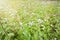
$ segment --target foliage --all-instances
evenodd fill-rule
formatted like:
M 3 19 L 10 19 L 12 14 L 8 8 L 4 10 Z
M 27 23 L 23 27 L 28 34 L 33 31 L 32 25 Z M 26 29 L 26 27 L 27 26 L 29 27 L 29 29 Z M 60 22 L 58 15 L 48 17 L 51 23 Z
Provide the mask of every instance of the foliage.
M 23 1 L 25 0 L 22 1 L 20 0 L 18 4 L 17 5 L 18 5 L 17 9 L 14 9 L 16 6 L 16 4 L 14 8 L 13 6 L 11 10 L 10 8 L 9 11 L 4 10 L 0 10 L 0 40 L 60 40 L 60 17 L 59 19 L 60 15 L 60 12 L 59 11 L 60 9 L 58 5 L 59 4 L 47 2 L 33 1 Z M 14 4 L 12 5 L 11 3 L 12 7 Z

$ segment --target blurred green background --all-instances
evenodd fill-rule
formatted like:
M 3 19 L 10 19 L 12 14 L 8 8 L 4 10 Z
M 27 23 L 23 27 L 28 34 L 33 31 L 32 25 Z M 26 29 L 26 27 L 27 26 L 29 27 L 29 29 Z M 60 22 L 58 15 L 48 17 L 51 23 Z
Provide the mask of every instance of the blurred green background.
M 33 0 L 0 0 L 0 40 L 60 40 L 60 2 L 56 1 L 47 1 Z

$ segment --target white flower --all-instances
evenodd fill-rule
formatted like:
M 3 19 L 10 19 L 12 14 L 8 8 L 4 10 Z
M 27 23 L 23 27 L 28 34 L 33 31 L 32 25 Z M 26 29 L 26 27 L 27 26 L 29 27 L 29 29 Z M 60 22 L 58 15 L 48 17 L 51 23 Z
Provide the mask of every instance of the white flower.
M 42 23 L 44 21 L 40 19 L 36 20 L 39 22 L 37 23 Z
M 19 23 L 21 27 L 23 23 L 21 22 L 19 22 Z
M 28 23 L 30 26 L 31 26 L 35 23 L 32 21 Z
M 57 38 L 54 38 L 54 40 L 57 40 Z
M 50 26 L 54 27 L 53 26 L 52 23 Z
M 20 26 L 20 29 L 25 29 L 23 27 L 23 23 L 21 22 L 19 22 Z

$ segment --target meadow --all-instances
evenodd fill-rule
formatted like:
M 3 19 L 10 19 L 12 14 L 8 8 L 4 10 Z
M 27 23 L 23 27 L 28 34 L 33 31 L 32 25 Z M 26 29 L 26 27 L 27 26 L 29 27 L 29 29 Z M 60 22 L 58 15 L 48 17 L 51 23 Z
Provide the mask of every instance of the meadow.
M 0 0 L 0 40 L 60 40 L 60 3 L 57 1 L 47 1 L 33 0 L 17 0 L 19 1 L 15 0 L 1 0 L 3 1 Z

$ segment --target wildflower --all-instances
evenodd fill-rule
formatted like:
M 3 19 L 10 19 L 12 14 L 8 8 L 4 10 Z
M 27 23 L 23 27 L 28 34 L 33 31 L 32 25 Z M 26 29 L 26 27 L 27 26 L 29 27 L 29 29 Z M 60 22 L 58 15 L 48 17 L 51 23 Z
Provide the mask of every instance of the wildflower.
M 53 27 L 52 23 L 50 26 Z
M 20 26 L 20 29 L 25 29 L 23 27 L 23 23 L 21 22 L 19 22 Z
M 21 22 L 19 22 L 19 23 L 21 27 L 23 23 Z
M 54 40 L 57 40 L 57 38 L 54 38 Z
M 39 22 L 37 23 L 42 23 L 44 21 L 40 19 L 36 20 Z
M 28 23 L 29 25 L 30 26 L 31 26 L 35 23 L 32 21 Z

